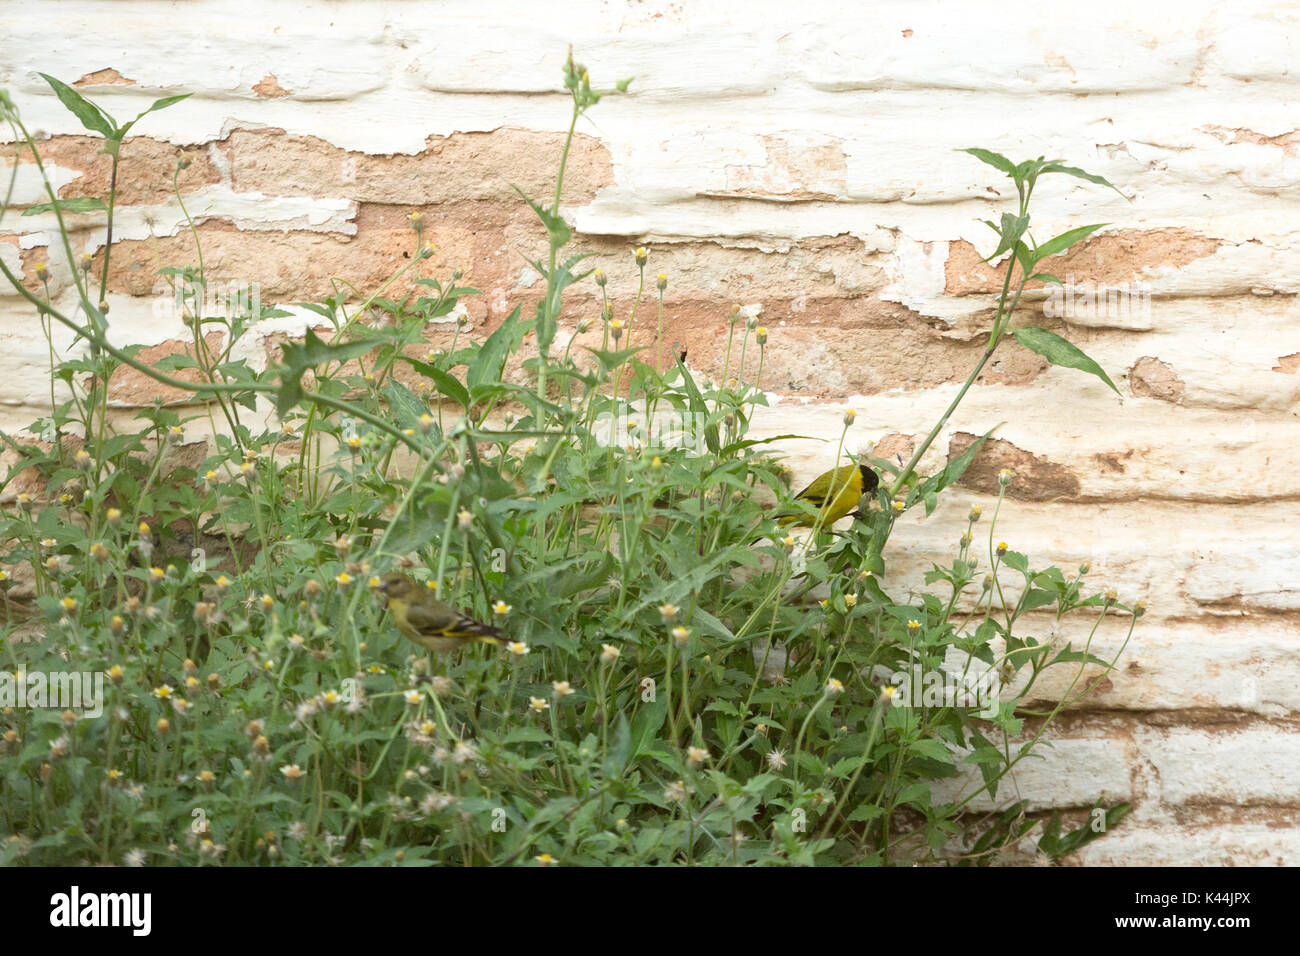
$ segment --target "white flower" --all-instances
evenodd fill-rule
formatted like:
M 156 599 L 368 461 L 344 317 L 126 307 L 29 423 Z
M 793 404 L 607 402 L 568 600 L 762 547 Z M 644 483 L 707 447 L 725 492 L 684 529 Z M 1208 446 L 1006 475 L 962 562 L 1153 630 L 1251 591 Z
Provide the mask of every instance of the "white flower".
M 786 766 L 787 762 L 784 751 L 780 750 L 772 750 L 766 756 L 766 762 L 771 770 L 778 771 L 782 769 Z

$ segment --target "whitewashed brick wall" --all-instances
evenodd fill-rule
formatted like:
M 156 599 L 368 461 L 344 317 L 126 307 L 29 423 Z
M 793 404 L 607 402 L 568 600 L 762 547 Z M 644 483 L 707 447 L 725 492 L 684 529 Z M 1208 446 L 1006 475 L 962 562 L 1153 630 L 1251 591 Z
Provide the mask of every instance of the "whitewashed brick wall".
M 1012 343 L 974 389 L 925 463 L 942 463 L 953 437 L 1000 427 L 1000 459 L 1019 473 L 999 534 L 1038 563 L 1092 561 L 1097 582 L 1153 605 L 1110 683 L 1060 724 L 1049 759 L 1021 765 L 1018 791 L 1036 810 L 1129 799 L 1137 808 L 1119 830 L 1077 856 L 1084 863 L 1300 863 L 1300 215 L 1300 9 L 1293 3 L 1044 3 L 1023 17 L 996 3 L 712 3 L 575 0 L 543 11 L 536 2 L 65 2 L 10 2 L 0 9 L 0 80 L 46 143 L 51 172 L 65 195 L 105 195 L 105 161 L 35 71 L 73 82 L 120 118 L 167 94 L 194 92 L 192 99 L 143 121 L 127 146 L 109 296 L 117 339 L 176 347 L 185 330 L 155 315 L 154 269 L 194 259 L 169 179 L 181 146 L 197 157 L 181 182 L 214 275 L 259 283 L 264 299 L 287 302 L 327 294 L 331 274 L 370 284 L 387 276 L 410 239 L 406 215 L 425 211 L 443 272 L 458 264 L 486 295 L 469 306 L 479 331 L 537 292 L 516 251 L 537 246 L 539 235 L 508 183 L 542 196 L 569 117 L 559 69 L 570 42 L 598 85 L 634 75 L 633 95 L 605 100 L 581 127 L 565 209 L 627 302 L 634 244 L 652 248 L 651 269 L 669 272 L 669 333 L 706 372 L 717 367 L 725 310 L 733 301 L 758 310 L 772 334 L 765 380 L 777 404 L 762 429 L 836 435 L 844 406 L 856 407 L 855 447 L 905 448 L 926 432 L 977 358 L 994 301 L 987 219 L 1007 209 L 1008 182 L 956 148 L 982 145 L 1015 157 L 1060 156 L 1114 181 L 1128 198 L 1066 178 L 1044 179 L 1034 199 L 1036 236 L 1096 221 L 1112 224 L 1052 271 L 1101 285 L 1141 284 L 1152 293 L 1149 316 L 1073 317 L 1063 329 L 1120 384 L 1122 402 L 1092 377 L 1050 367 Z M 28 308 L 0 290 L 0 428 L 24 426 L 48 403 L 45 346 Z M 952 549 L 968 505 L 990 499 L 977 480 L 928 518 L 901 521 L 887 556 L 901 588 Z M 30 281 L 37 261 L 60 265 L 46 217 L 0 221 L 0 254 Z M 823 445 L 788 447 L 801 476 L 827 466 Z M 76 249 L 102 254 L 103 224 L 83 216 Z M 125 379 L 115 397 L 124 408 L 152 397 L 151 387 Z M 17 203 L 40 201 L 39 182 L 25 166 L 18 177 Z M 569 321 L 594 311 L 591 290 L 574 290 Z M 1025 304 L 1023 322 L 1043 322 L 1041 294 Z M 1101 650 L 1119 647 L 1122 630 L 1102 629 Z M 265 331 L 301 331 L 307 319 L 296 316 Z

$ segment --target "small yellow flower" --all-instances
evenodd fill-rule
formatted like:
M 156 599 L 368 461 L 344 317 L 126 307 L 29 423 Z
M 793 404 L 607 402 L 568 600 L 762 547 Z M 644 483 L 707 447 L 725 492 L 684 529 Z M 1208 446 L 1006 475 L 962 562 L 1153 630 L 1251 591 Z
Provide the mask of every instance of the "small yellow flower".
M 499 600 L 493 604 L 492 609 L 495 616 L 500 617 L 505 617 L 511 612 L 512 606 L 501 600 Z
M 680 609 L 676 606 L 670 603 L 666 603 L 659 606 L 659 612 L 664 623 L 671 624 L 675 622 Z
M 602 269 L 598 268 L 593 271 L 593 276 L 597 285 L 603 288 L 607 282 L 607 277 L 605 271 Z
M 518 641 L 508 643 L 507 648 L 513 656 L 520 657 L 527 655 L 530 649 L 526 643 Z
M 854 422 L 856 417 L 856 413 L 854 409 L 850 408 L 845 411 L 843 418 L 843 423 L 845 427 L 851 426 Z
M 75 598 L 71 596 L 67 596 L 62 599 L 61 604 L 65 612 L 71 613 L 77 609 L 77 602 Z
M 225 575 L 221 575 L 216 579 L 215 584 L 218 590 L 223 592 L 229 588 L 231 582 Z
M 880 699 L 886 705 L 893 705 L 898 698 L 898 689 L 893 686 L 886 686 L 881 689 Z
M 422 698 L 422 696 L 418 690 L 412 689 L 405 692 L 405 700 L 408 705 L 415 706 L 419 704 Z
M 289 782 L 297 782 L 303 775 L 302 769 L 296 764 L 290 764 L 281 766 L 280 771 L 284 777 Z
M 1003 556 L 1008 551 L 1008 545 L 1004 540 L 997 545 L 996 550 L 996 554 L 999 556 Z
M 825 686 L 825 692 L 830 696 L 834 696 L 843 692 L 844 686 L 840 680 L 832 677 L 827 682 Z
M 466 530 L 472 527 L 473 523 L 473 514 L 466 509 L 462 508 L 457 512 L 457 524 L 460 529 Z
M 574 691 L 569 681 L 556 681 L 552 683 L 554 695 L 561 700 Z
M 556 865 L 556 861 L 550 854 L 544 853 L 535 857 L 535 861 L 541 866 L 548 867 Z
M 688 749 L 687 754 L 688 763 L 693 767 L 699 767 L 708 759 L 709 754 L 706 748 L 692 746 Z
M 541 713 L 548 709 L 549 705 L 545 699 L 531 696 L 530 695 L 529 702 L 530 709 L 537 713 Z
M 121 525 L 122 515 L 120 510 L 116 508 L 108 508 L 105 514 L 106 519 L 109 525 L 116 528 Z
M 846 606 L 850 609 L 855 607 L 858 599 L 856 594 L 850 592 L 844 595 L 844 599 Z
M 107 674 L 112 684 L 120 686 L 124 678 L 124 672 L 120 665 L 115 664 L 108 669 Z
M 334 579 L 340 590 L 347 591 L 353 583 L 353 578 L 346 572 L 340 572 Z
M 911 618 L 907 623 L 907 626 L 909 633 L 914 634 L 920 630 L 921 625 L 919 621 Z
M 662 292 L 666 289 L 668 278 L 666 272 L 660 272 L 657 276 L 656 282 L 658 290 Z
M 978 504 L 971 507 L 968 517 L 969 522 L 973 523 L 978 521 L 980 519 L 982 512 L 982 507 Z
M 672 628 L 671 634 L 677 647 L 683 647 L 688 643 L 690 636 L 689 628 L 679 625 Z
M 761 347 L 765 345 L 768 339 L 768 331 L 766 327 L 760 326 L 755 330 L 755 336 L 757 344 Z
M 620 652 L 619 648 L 613 645 L 603 643 L 602 646 L 601 660 L 607 663 L 612 662 L 620 656 Z
M 648 259 L 648 251 L 643 247 L 639 247 L 635 250 L 634 257 L 637 265 L 643 267 L 646 263 Z

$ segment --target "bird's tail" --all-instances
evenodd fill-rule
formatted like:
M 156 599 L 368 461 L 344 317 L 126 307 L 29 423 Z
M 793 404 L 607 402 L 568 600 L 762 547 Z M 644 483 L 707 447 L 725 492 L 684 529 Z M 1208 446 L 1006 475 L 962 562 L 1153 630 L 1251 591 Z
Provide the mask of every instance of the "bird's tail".
M 456 630 L 463 635 L 470 635 L 470 640 L 495 645 L 504 645 L 504 632 L 497 628 L 475 620 L 467 616 L 462 615 L 457 622 Z

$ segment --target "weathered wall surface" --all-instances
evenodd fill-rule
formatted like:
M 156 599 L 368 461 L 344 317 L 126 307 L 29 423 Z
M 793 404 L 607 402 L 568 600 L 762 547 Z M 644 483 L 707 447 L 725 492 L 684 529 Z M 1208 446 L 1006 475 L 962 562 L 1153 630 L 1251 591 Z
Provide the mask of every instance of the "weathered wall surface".
M 155 269 L 196 260 L 170 181 L 181 148 L 195 158 L 179 181 L 211 275 L 259 286 L 264 300 L 287 303 L 329 294 L 331 276 L 374 288 L 413 246 L 407 216 L 419 209 L 438 248 L 431 272 L 459 266 L 485 295 L 467 303 L 475 330 L 486 331 L 537 288 L 522 259 L 542 238 L 509 184 L 545 196 L 569 117 L 559 67 L 570 42 L 598 85 L 634 74 L 633 94 L 604 101 L 580 128 L 566 191 L 566 213 L 608 273 L 619 310 L 634 293 L 633 246 L 651 248 L 650 270 L 668 272 L 667 334 L 705 374 L 719 371 L 727 307 L 739 302 L 771 330 L 764 379 L 776 404 L 762 428 L 834 436 L 846 404 L 858 410 L 852 446 L 906 453 L 927 432 L 979 356 L 997 290 L 986 219 L 1008 209 L 1008 181 L 955 148 L 982 145 L 1019 158 L 1054 154 L 1109 178 L 1133 201 L 1068 178 L 1044 179 L 1034 198 L 1039 239 L 1091 221 L 1112 224 L 1051 269 L 1065 280 L 1150 293 L 1149 307 L 1044 319 L 1042 293 L 1027 297 L 1018 320 L 1064 331 L 1112 374 L 1122 401 L 1091 376 L 1055 368 L 1011 342 L 1002 348 L 932 451 L 930 466 L 1001 421 L 996 450 L 930 519 L 904 519 L 892 542 L 891 566 L 910 583 L 953 549 L 968 505 L 990 500 L 998 466 L 1018 472 L 999 535 L 1040 563 L 1091 560 L 1097 582 L 1152 603 L 1116 674 L 1053 734 L 1056 748 L 1018 773 L 1019 793 L 1037 809 L 1133 799 L 1137 808 L 1120 829 L 1078 856 L 1087 863 L 1300 863 L 1300 72 L 1300 10 L 1290 3 L 1053 4 L 1022 26 L 993 3 L 672 3 L 578 0 L 541 16 L 535 3 L 74 2 L 56 5 L 10 2 L 0 14 L 0 83 L 44 135 L 46 168 L 65 196 L 106 194 L 108 163 L 35 72 L 67 79 L 118 116 L 133 115 L 161 95 L 193 91 L 192 99 L 143 121 L 126 147 L 108 297 L 117 339 L 177 348 L 186 330 L 157 308 Z M 0 289 L 0 428 L 24 426 L 48 404 L 47 348 L 29 308 Z M 61 270 L 49 216 L 0 220 L 0 254 L 31 283 L 38 261 Z M 74 251 L 103 256 L 103 224 L 89 215 L 79 222 Z M 829 465 L 824 445 L 790 446 L 800 477 Z M 597 312 L 594 286 L 571 294 L 567 324 Z M 115 397 L 125 404 L 153 399 L 148 383 L 123 377 Z M 42 199 L 32 168 L 17 175 L 18 205 Z M 1093 647 L 1113 652 L 1125 632 L 1104 626 Z M 302 331 L 306 317 L 273 320 L 265 334 Z

